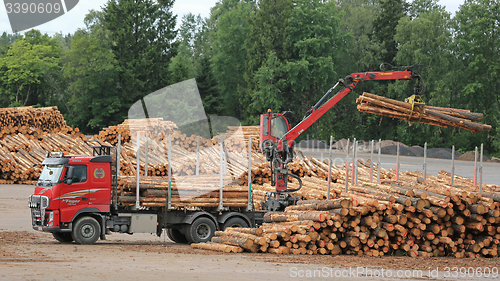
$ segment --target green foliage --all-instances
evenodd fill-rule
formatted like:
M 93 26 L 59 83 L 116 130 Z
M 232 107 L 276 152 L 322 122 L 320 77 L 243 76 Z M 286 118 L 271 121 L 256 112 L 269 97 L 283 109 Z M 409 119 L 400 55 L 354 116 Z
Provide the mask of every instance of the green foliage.
M 250 16 L 252 12 L 253 3 L 244 1 L 224 0 L 219 2 L 212 8 L 209 26 L 211 27 L 209 36 L 212 48 L 212 56 L 211 61 L 213 68 L 214 74 L 217 80 L 221 96 L 224 115 L 232 116 L 241 120 L 245 117 L 243 114 L 241 99 L 241 91 L 247 87 L 244 79 L 245 65 L 247 58 L 245 47 L 245 42 L 250 32 Z
M 37 92 L 39 87 L 44 81 L 44 76 L 46 72 L 54 71 L 58 68 L 59 58 L 59 50 L 58 46 L 50 45 L 41 45 L 44 43 L 50 43 L 50 40 L 45 42 L 40 41 L 37 45 L 37 40 L 30 36 L 30 32 L 27 32 L 25 39 L 20 39 L 10 46 L 5 56 L 0 59 L 0 63 L 1 75 L 0 79 L 7 90 L 6 94 L 10 96 L 10 101 L 23 105 L 27 105 L 32 94 Z
M 121 94 L 126 106 L 121 108 L 120 113 L 125 115 L 129 106 L 144 96 L 168 85 L 171 81 L 168 68 L 171 58 L 175 56 L 178 43 L 173 42 L 176 35 L 175 26 L 176 16 L 170 12 L 174 1 L 170 0 L 155 1 L 151 0 L 140 1 L 130 0 L 110 0 L 103 9 L 104 14 L 102 23 L 105 29 L 109 31 L 109 37 L 112 43 L 111 48 L 116 59 L 120 70 L 118 82 L 121 90 Z
M 345 0 L 340 1 L 339 8 L 343 14 L 340 28 L 344 33 L 351 34 L 347 41 L 347 46 L 345 52 L 339 54 L 339 58 L 341 62 L 342 68 L 338 70 L 340 75 L 347 75 L 354 72 L 367 71 L 371 71 L 380 64 L 381 43 L 370 35 L 374 32 L 373 23 L 378 14 L 378 10 L 377 5 L 370 0 Z
M 169 69 L 173 76 L 176 76 L 170 80 L 172 84 L 185 80 L 196 77 L 197 73 L 196 72 L 197 69 L 199 56 L 203 53 L 203 45 L 202 41 L 204 24 L 202 19 L 199 15 L 196 16 L 190 13 L 182 17 L 182 23 L 179 30 L 179 36 L 178 41 L 179 43 L 177 56 L 173 57 Z M 175 72 L 181 70 L 183 74 L 178 74 Z M 182 76 L 183 80 L 179 80 Z
M 334 69 L 336 59 L 345 48 L 345 33 L 340 31 L 341 14 L 333 2 L 295 0 L 297 1 L 266 1 L 261 2 L 254 16 L 251 35 L 247 41 L 248 55 L 246 79 L 248 84 L 249 99 L 250 105 L 247 109 L 248 115 L 247 120 L 254 123 L 259 115 L 270 109 L 274 111 L 289 110 L 298 113 L 291 120 L 293 124 L 300 120 L 299 114 L 304 114 L 321 96 L 329 87 L 337 75 Z
M 29 105 L 44 106 L 57 105 L 71 125 L 78 126 L 84 133 L 95 133 L 101 128 L 122 122 L 132 105 L 137 106 L 139 116 L 144 102 L 155 115 L 174 121 L 187 132 L 203 131 L 208 122 L 203 112 L 210 117 L 213 126 L 227 123 L 212 117 L 225 115 L 237 118 L 244 124 L 257 125 L 260 115 L 270 108 L 274 112 L 289 110 L 294 112 L 290 123 L 297 124 L 327 90 L 339 80 L 354 72 L 377 71 L 381 62 L 407 66 L 424 63 L 427 67 L 414 68 L 422 74 L 427 90 L 423 98 L 427 105 L 469 109 L 484 114 L 484 122 L 493 126 L 493 131 L 476 134 L 452 128 L 440 128 L 357 112 L 355 100 L 360 93 L 367 92 L 401 100 L 413 94 L 415 81 L 360 82 L 354 91 L 343 99 L 301 136 L 328 140 L 331 134 L 335 139 L 354 137 L 361 139 L 394 139 L 409 145 L 423 145 L 426 141 L 429 147 L 456 147 L 458 151 L 469 151 L 483 143 L 489 156 L 500 156 L 500 49 L 500 3 L 492 0 L 466 0 L 454 18 L 435 0 L 343 0 L 333 1 L 311 0 L 219 0 L 211 10 L 211 16 L 206 19 L 190 14 L 182 16 L 179 30 L 175 30 L 177 17 L 171 13 L 172 0 L 110 0 L 102 10 L 90 11 L 84 21 L 86 28 L 73 34 L 49 36 L 33 29 L 23 35 L 3 33 L 0 37 L 0 107 Z M 153 95 L 148 94 L 174 83 L 178 83 Z M 161 106 L 168 95 L 169 106 Z M 196 79 L 199 95 L 196 91 L 192 77 Z M 211 133 L 224 131 L 221 126 Z
M 277 1 L 271 1 L 266 0 L 259 2 L 259 6 L 255 6 L 251 19 L 251 31 L 245 43 L 247 55 L 245 75 L 245 79 L 247 86 L 243 93 L 242 104 L 249 104 L 245 111 L 247 122 L 252 123 L 258 122 L 258 116 L 270 109 L 277 111 L 281 110 L 285 104 L 286 81 L 284 65 L 290 57 L 289 47 L 287 43 L 288 37 L 288 25 L 293 6 L 291 0 Z
M 482 141 L 486 141 L 486 149 L 490 154 L 499 141 L 498 136 L 498 122 L 500 119 L 500 91 L 499 87 L 500 75 L 500 58 L 498 54 L 500 53 L 500 4 L 498 1 L 484 0 L 467 0 L 461 7 L 455 18 L 456 22 L 456 43 L 458 47 L 457 53 L 458 57 L 462 59 L 464 78 L 461 82 L 462 88 L 457 98 L 460 104 L 465 105 L 471 110 L 484 113 L 484 122 L 493 126 L 492 130 L 489 134 L 485 133 L 482 134 Z
M 259 2 L 259 5 L 254 7 L 254 12 L 251 17 L 251 31 L 245 42 L 247 55 L 245 75 L 245 80 L 247 84 L 242 100 L 244 104 L 251 103 L 251 105 L 246 111 L 247 116 L 262 113 L 263 108 L 277 108 L 281 107 L 282 99 L 276 96 L 276 92 L 269 92 L 270 100 L 278 98 L 278 106 L 273 100 L 268 104 L 259 104 L 257 100 L 266 101 L 266 97 L 251 97 L 257 95 L 261 95 L 264 93 L 259 90 L 259 84 L 271 84 L 284 79 L 282 70 L 275 67 L 282 67 L 282 63 L 286 61 L 290 56 L 289 47 L 286 42 L 288 35 L 287 31 L 289 19 L 293 8 L 293 0 L 276 1 L 264 0 Z M 268 85 L 263 88 L 282 87 L 277 85 L 272 86 Z M 270 76 L 266 78 L 267 72 Z
M 69 102 L 68 103 L 71 111 L 67 118 L 70 124 L 77 126 L 83 131 L 96 133 L 102 128 L 110 124 L 115 124 L 122 121 L 123 117 L 117 114 L 122 107 L 119 89 L 115 86 L 118 81 L 119 67 L 114 55 L 110 50 L 109 46 L 110 42 L 103 40 L 84 30 L 78 30 L 73 37 L 70 50 L 65 53 L 65 64 L 63 68 L 64 76 L 70 81 L 68 89 L 70 94 Z
M 412 18 L 416 18 L 420 16 L 421 14 L 433 11 L 435 11 L 439 10 L 444 11 L 444 7 L 439 5 L 437 0 L 414 0 L 409 4 L 408 11 L 408 15 Z
M 15 35 L 9 34 L 8 34 L 5 32 L 3 32 L 1 37 L 0 38 L 0 56 L 4 56 L 6 53 L 9 47 L 15 40 Z
M 373 23 L 374 29 L 374 36 L 382 45 L 382 58 L 383 62 L 392 63 L 395 56 L 396 56 L 398 49 L 394 38 L 399 20 L 406 14 L 407 4 L 404 0 L 380 0 L 380 12 Z
M 217 116 L 222 114 L 221 102 L 222 103 L 217 86 L 217 82 L 213 73 L 209 59 L 206 55 L 199 58 L 198 71 L 199 75 L 196 79 L 197 84 L 199 91 L 200 96 L 205 110 L 206 115 L 211 116 Z
M 296 112 L 304 113 L 312 107 L 339 77 L 335 70 L 336 58 L 345 51 L 346 35 L 340 31 L 341 14 L 333 2 L 296 0 L 289 23 L 289 29 L 287 42 L 290 48 L 291 58 L 285 66 L 286 80 L 289 87 L 287 94 L 287 102 L 291 104 L 291 109 Z M 296 121 L 301 120 L 297 117 Z

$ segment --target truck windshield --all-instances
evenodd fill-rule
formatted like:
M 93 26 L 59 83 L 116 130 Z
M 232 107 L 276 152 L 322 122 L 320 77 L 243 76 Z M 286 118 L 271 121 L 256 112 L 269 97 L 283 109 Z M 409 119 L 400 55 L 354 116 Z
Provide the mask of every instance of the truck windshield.
M 64 166 L 65 165 L 45 165 L 42 171 L 39 179 L 37 183 L 40 185 L 44 185 L 49 186 L 57 183 L 63 170 Z

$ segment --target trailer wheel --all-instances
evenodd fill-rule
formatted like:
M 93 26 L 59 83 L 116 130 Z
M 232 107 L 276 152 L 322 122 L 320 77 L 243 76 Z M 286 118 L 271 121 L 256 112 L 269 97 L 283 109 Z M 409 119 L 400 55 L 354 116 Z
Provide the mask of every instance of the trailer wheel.
M 224 223 L 224 227 L 223 228 L 225 229 L 229 227 L 242 227 L 244 228 L 249 227 L 248 223 L 244 220 L 242 218 L 236 217 L 234 217 L 229 219 Z
M 206 217 L 198 217 L 191 225 L 187 225 L 186 230 L 186 237 L 190 243 L 197 243 L 208 242 L 213 237 L 216 230 L 216 226 L 212 220 Z
M 185 235 L 178 229 L 170 228 L 172 229 L 167 229 L 167 235 L 169 238 L 171 240 L 176 243 L 187 243 L 188 241 Z
M 58 241 L 62 243 L 69 243 L 73 241 L 73 238 L 71 233 L 67 232 L 53 232 L 52 234 L 54 238 Z
M 72 236 L 75 242 L 79 244 L 95 244 L 98 239 L 99 239 L 100 235 L 100 226 L 97 220 L 91 217 L 83 217 L 78 219 L 75 224 L 73 229 Z

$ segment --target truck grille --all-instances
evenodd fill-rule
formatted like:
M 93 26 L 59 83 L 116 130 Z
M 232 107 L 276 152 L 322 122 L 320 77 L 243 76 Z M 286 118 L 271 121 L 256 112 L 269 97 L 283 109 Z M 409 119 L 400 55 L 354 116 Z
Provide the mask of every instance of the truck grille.
M 32 221 L 32 225 L 34 226 L 39 225 L 43 226 L 45 221 L 47 221 L 45 211 L 45 209 L 49 207 L 50 205 L 50 198 L 46 196 L 38 195 L 33 195 L 29 196 L 29 206 L 31 210 Z

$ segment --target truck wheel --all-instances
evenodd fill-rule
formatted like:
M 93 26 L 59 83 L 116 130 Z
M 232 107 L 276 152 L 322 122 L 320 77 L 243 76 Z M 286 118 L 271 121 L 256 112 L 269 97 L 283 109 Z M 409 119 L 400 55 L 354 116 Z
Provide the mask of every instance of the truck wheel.
M 184 234 L 182 234 L 180 230 L 172 228 L 173 229 L 167 229 L 167 235 L 169 238 L 171 240 L 176 243 L 187 243 L 188 241 Z
M 53 232 L 52 234 L 54 238 L 58 241 L 62 243 L 69 243 L 73 241 L 73 238 L 71 233 L 67 232 Z
M 245 227 L 243 228 L 249 227 L 248 223 L 244 220 L 242 218 L 236 217 L 232 217 L 234 218 L 231 218 L 224 223 L 224 227 L 223 228 L 225 229 L 229 227 Z
M 75 224 L 73 229 L 72 236 L 75 242 L 79 244 L 95 244 L 98 239 L 99 239 L 100 235 L 100 226 L 97 220 L 91 217 L 83 217 L 78 219 Z
M 216 230 L 216 227 L 213 221 L 206 217 L 199 217 L 190 225 L 186 226 L 186 237 L 190 243 L 195 243 L 208 242 L 213 237 Z

